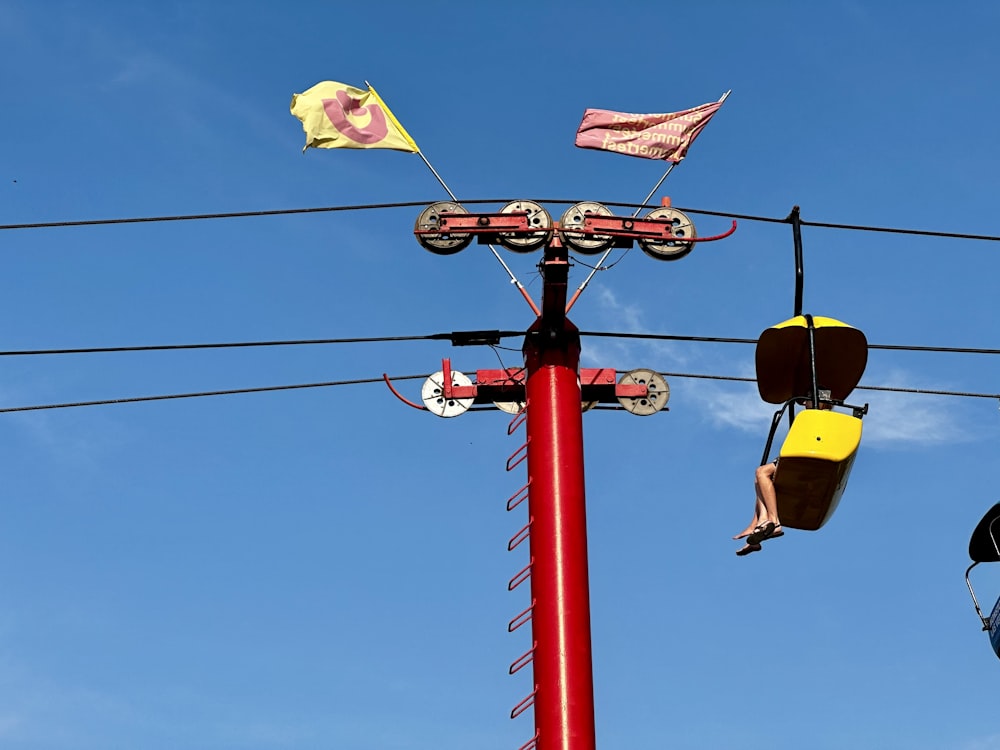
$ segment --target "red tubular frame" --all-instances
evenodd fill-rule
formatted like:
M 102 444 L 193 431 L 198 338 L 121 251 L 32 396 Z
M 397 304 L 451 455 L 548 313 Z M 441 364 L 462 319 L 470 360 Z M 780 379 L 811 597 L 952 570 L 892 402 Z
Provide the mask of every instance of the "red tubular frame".
M 546 251 L 542 312 L 525 340 L 529 492 L 532 617 L 532 635 L 535 646 L 533 665 L 536 690 L 534 706 L 537 746 L 546 750 L 594 750 L 596 744 L 585 499 L 581 390 L 578 378 L 580 348 L 577 329 L 565 317 L 567 267 L 564 250 L 555 240 Z

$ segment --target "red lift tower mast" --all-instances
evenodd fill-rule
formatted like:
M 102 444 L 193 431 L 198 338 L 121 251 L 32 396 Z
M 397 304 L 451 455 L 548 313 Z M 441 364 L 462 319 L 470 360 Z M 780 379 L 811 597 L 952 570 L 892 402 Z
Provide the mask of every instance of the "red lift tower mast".
M 523 349 L 525 367 L 477 371 L 475 382 L 451 368 L 448 358 L 422 388 L 423 407 L 395 394 L 407 403 L 445 417 L 460 415 L 473 404 L 494 404 L 516 415 L 507 432 L 526 425 L 526 443 L 508 459 L 508 470 L 526 460 L 528 483 L 507 501 L 510 510 L 527 498 L 529 520 L 507 545 L 512 549 L 528 539 L 531 560 L 508 584 L 511 591 L 530 579 L 531 605 L 509 623 L 511 632 L 531 621 L 532 647 L 511 665 L 511 674 L 532 663 L 534 674 L 533 690 L 511 712 L 512 719 L 533 706 L 536 732 L 519 750 L 596 750 L 583 448 L 582 403 L 616 403 L 636 415 L 650 415 L 663 409 L 670 395 L 665 379 L 653 370 L 633 370 L 616 382 L 615 369 L 580 369 L 580 335 L 566 315 L 582 287 L 568 304 L 569 248 L 584 254 L 598 254 L 616 247 L 629 249 L 636 240 L 645 253 L 660 260 L 674 260 L 689 254 L 695 243 L 727 237 L 736 227 L 717 237 L 696 238 L 693 223 L 666 200 L 642 219 L 616 217 L 602 204 L 587 202 L 573 205 L 554 226 L 544 208 L 531 201 L 513 201 L 496 213 L 469 214 L 458 202 L 437 202 L 421 212 L 414 233 L 425 248 L 443 256 L 461 251 L 477 238 L 481 244 L 498 243 L 518 253 L 545 248 L 540 270 L 544 282 L 540 308 L 519 288 L 537 317 L 526 333 Z M 453 335 L 453 344 L 488 343 L 492 331 Z
M 533 659 L 535 683 L 534 713 L 538 746 L 547 750 L 595 750 L 595 737 L 582 419 L 579 367 L 580 346 L 578 330 L 566 316 L 569 259 L 560 241 L 549 242 L 541 268 L 543 279 L 541 314 L 528 331 L 524 342 L 528 484 L 528 506 L 530 534 Z

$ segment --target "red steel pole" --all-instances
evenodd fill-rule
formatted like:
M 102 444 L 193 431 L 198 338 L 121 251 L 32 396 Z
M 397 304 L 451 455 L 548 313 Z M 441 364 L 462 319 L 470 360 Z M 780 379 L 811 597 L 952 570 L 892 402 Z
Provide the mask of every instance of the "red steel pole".
M 542 265 L 544 280 L 542 314 L 528 332 L 524 347 L 527 374 L 526 389 L 527 466 L 530 479 L 528 501 L 530 521 L 532 633 L 535 644 L 533 663 L 535 690 L 534 711 L 538 750 L 595 750 L 595 727 L 583 451 L 581 395 L 578 373 L 580 348 L 577 328 L 565 317 L 567 264 L 564 251 L 555 240 Z

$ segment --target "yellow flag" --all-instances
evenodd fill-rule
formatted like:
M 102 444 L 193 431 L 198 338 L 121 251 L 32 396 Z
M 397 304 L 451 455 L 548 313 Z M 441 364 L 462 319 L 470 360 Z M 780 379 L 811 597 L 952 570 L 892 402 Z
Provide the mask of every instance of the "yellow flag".
M 418 153 L 418 147 L 371 86 L 366 91 L 337 82 L 326 81 L 317 84 L 301 94 L 294 94 L 291 101 L 290 113 L 301 121 L 306 135 L 306 144 L 303 151 L 310 147 L 321 148 L 383 148 Z

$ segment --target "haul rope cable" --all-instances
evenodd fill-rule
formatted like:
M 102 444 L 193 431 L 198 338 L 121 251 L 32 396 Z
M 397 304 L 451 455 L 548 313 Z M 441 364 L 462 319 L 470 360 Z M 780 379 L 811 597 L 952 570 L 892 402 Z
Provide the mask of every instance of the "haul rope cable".
M 433 201 L 409 201 L 404 202 L 301 208 L 177 215 L 25 223 L 0 225 L 0 230 L 16 230 L 143 223 L 226 219 L 352 211 L 391 209 L 424 206 Z M 851 224 L 800 220 L 800 226 L 845 230 L 913 235 L 943 238 L 1000 241 L 1000 236 Z M 695 214 L 769 223 L 788 224 L 790 219 L 711 210 L 676 207 L 681 211 Z M 603 205 L 638 209 L 653 207 L 646 204 L 608 202 Z M 507 203 L 511 199 L 476 199 L 463 201 L 462 204 Z M 531 199 L 539 203 L 574 204 L 581 201 L 562 199 Z
M 0 357 L 159 351 L 268 347 L 365 343 L 383 343 L 413 341 L 430 341 L 451 340 L 454 345 L 463 345 L 454 342 L 477 334 L 481 340 L 474 340 L 474 344 L 492 345 L 481 339 L 487 336 L 496 339 L 523 337 L 526 332 L 511 330 L 493 330 L 489 331 L 456 332 L 419 335 L 274 340 L 229 342 L 66 348 L 56 348 L 0 351 Z M 646 340 L 660 340 L 705 343 L 723 343 L 756 344 L 758 339 L 730 337 L 716 337 L 646 333 L 581 331 L 579 336 Z M 1000 349 L 977 347 L 952 347 L 917 345 L 869 344 L 868 349 L 903 351 L 945 353 L 985 354 L 992 355 L 1000 354 Z
M 216 396 L 293 390 L 378 383 L 384 383 L 384 377 L 260 387 L 134 397 L 14 407 L 1 407 L 0 413 L 22 412 L 80 407 L 157 401 Z M 1000 399 L 1000 393 L 984 393 L 883 386 L 871 386 L 859 385 L 856 390 L 862 390 L 975 398 Z M 659 372 L 666 377 L 705 379 L 738 382 L 756 382 L 755 378 L 719 375 L 667 372 Z M 429 378 L 429 374 L 392 376 L 390 380 L 411 380 Z

